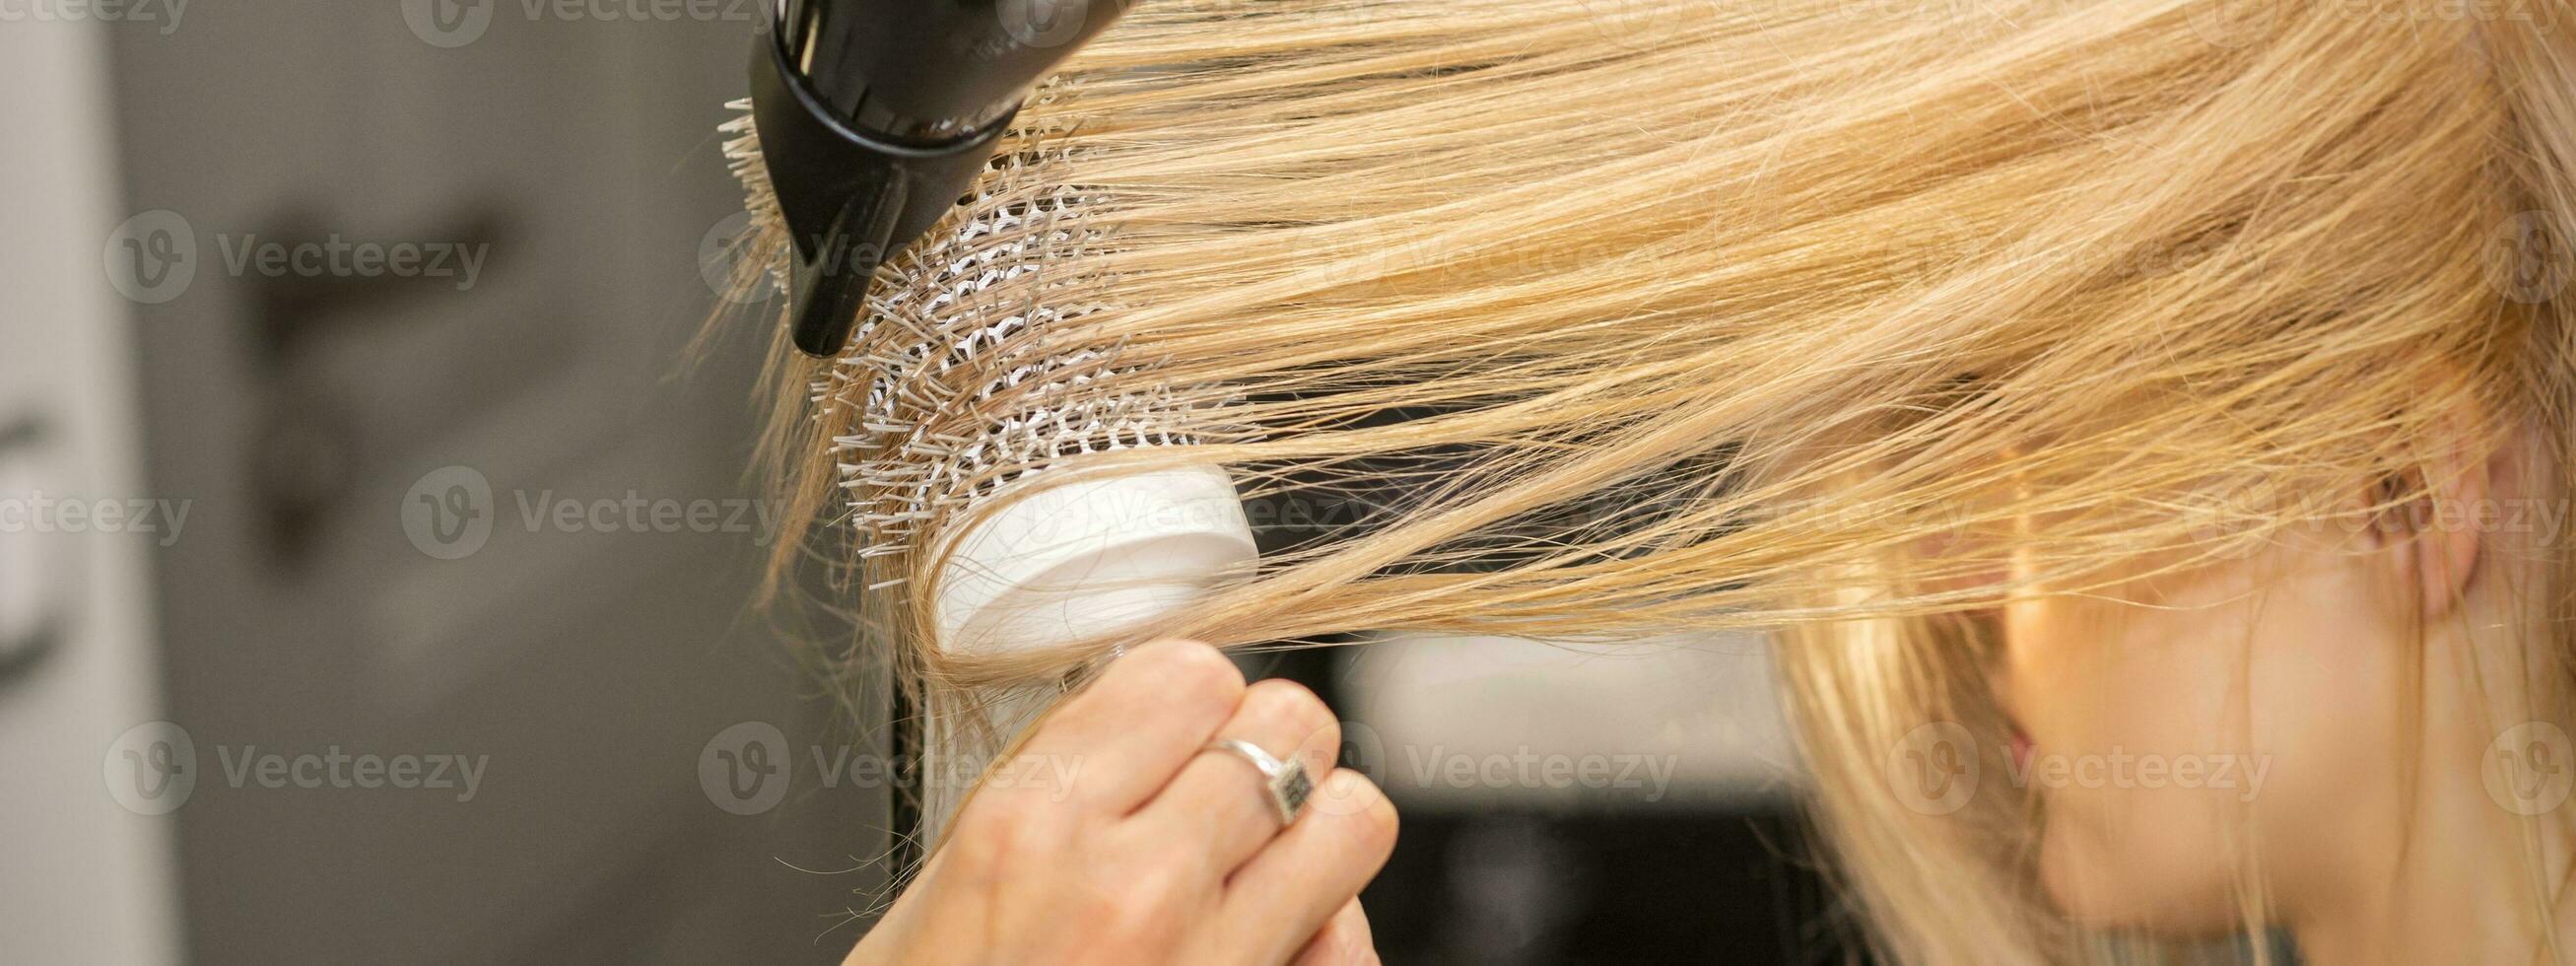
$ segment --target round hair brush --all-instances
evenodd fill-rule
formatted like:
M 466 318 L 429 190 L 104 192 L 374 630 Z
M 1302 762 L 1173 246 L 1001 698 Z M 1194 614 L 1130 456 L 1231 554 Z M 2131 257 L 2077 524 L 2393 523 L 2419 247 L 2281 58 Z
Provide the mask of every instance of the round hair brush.
M 860 407 L 859 432 L 833 439 L 866 557 L 943 550 L 948 558 L 934 622 L 945 648 L 971 650 L 1061 643 L 1157 613 L 1255 554 L 1241 508 L 1223 471 L 1210 465 L 1088 480 L 1010 504 L 935 548 L 920 546 L 920 528 L 1072 454 L 1193 443 L 1193 414 L 1117 347 L 1061 338 L 1064 324 L 1106 307 L 1105 287 L 1070 264 L 1102 243 L 1084 191 L 1047 181 L 1055 161 L 1010 122 L 1046 73 L 1124 11 L 1120 2 L 1013 0 L 927 4 L 906 0 L 783 0 L 751 56 L 752 97 L 732 105 L 748 112 L 725 125 L 727 157 L 746 188 L 755 235 L 789 239 L 767 268 L 789 294 L 788 321 L 798 349 L 833 360 L 817 401 Z
M 797 349 L 829 360 L 812 386 L 812 414 L 832 428 L 829 443 L 871 594 L 919 578 L 934 585 L 908 598 L 930 609 L 904 625 L 927 630 L 938 653 L 968 656 L 1056 647 L 1136 630 L 1251 568 L 1258 554 L 1230 477 L 1212 463 L 1072 476 L 1032 486 L 1078 457 L 1136 448 L 1195 445 L 1218 422 L 1206 391 L 1176 391 L 1118 341 L 1089 336 L 1082 320 L 1114 307 L 1112 283 L 1083 265 L 1107 243 L 1093 194 L 1064 180 L 1062 154 L 1048 151 L 1044 133 L 1013 124 L 1025 99 L 1046 97 L 1040 77 L 1122 12 L 1116 3 L 1063 0 L 784 0 L 753 52 L 747 112 L 724 125 L 725 151 L 748 194 L 750 259 L 790 296 L 784 317 Z M 979 703 L 927 690 L 917 727 L 934 759 L 996 748 L 1042 707 L 1045 695 Z M 935 826 L 962 788 L 922 788 L 924 824 Z

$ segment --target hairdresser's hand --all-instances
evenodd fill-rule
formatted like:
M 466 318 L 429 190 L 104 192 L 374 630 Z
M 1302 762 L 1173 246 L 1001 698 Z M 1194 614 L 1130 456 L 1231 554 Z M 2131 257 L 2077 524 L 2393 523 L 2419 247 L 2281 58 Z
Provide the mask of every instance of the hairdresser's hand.
M 1378 962 L 1356 895 L 1390 855 L 1398 826 L 1392 806 L 1375 786 L 1357 772 L 1331 769 L 1341 739 L 1336 718 L 1312 693 L 1287 682 L 1265 681 L 1248 687 L 1228 659 L 1204 644 L 1165 641 L 1131 651 L 1039 725 L 1016 756 L 973 796 L 922 873 L 848 958 L 851 964 L 1283 964 L 1319 966 Z M 1244 739 L 1283 759 L 1294 753 L 1320 781 L 1299 818 L 1283 831 L 1257 768 L 1236 754 L 1202 751 L 1217 739 Z

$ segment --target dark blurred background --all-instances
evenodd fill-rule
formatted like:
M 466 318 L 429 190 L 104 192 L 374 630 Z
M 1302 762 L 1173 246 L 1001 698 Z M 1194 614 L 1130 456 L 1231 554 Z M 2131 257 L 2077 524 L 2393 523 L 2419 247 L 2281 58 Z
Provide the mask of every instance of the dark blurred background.
M 794 642 L 747 605 L 773 534 L 774 502 L 748 479 L 760 338 L 733 338 L 684 363 L 743 219 L 715 137 L 763 9 L 753 0 L 0 1 L 0 168 L 9 213 L 0 230 L 0 673 L 0 961 L 36 963 L 833 963 L 857 939 L 889 845 L 880 722 L 845 720 L 788 658 Z M 1398 856 L 1366 900 L 1389 963 L 1828 962 L 1843 952 L 1789 803 L 1794 784 L 1758 641 L 1716 638 L 1617 650 L 1496 641 L 1414 640 L 1246 659 L 1251 670 L 1306 680 L 1352 719 L 1349 755 L 1396 795 L 1407 816 Z

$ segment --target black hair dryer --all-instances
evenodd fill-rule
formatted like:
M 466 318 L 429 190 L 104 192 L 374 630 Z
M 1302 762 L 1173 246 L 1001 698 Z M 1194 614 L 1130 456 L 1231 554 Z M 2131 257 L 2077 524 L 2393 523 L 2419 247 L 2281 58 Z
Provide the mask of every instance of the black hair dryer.
M 755 121 L 769 177 L 794 244 L 789 317 L 795 344 L 808 355 L 837 355 L 864 308 L 871 278 L 880 264 L 918 239 L 970 189 L 1033 85 L 1124 13 L 1127 0 L 777 0 L 767 36 L 757 38 L 750 68 Z

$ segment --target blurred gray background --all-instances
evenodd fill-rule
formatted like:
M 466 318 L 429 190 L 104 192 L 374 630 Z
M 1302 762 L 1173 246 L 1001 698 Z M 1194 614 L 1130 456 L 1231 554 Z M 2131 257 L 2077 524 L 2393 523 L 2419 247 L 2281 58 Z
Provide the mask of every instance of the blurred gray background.
M 741 205 L 712 140 L 740 81 L 755 5 L 314 2 L 0 11 L 8 295 L 0 423 L 41 422 L 45 439 L 19 447 L 18 498 L 187 507 L 176 532 L 72 523 L 55 505 L 9 533 L 8 584 L 70 639 L 0 690 L 11 765 L 8 782 L 0 960 L 32 962 L 837 962 L 858 933 L 839 916 L 881 880 L 861 862 L 882 848 L 882 790 L 822 787 L 812 751 L 828 762 L 864 735 L 828 725 L 775 635 L 745 607 L 768 540 L 762 496 L 748 485 L 750 339 L 684 367 L 681 350 L 716 301 L 701 274 L 701 242 Z M 794 753 L 784 795 L 747 815 L 720 806 L 700 778 L 711 742 L 739 722 L 766 722 Z

